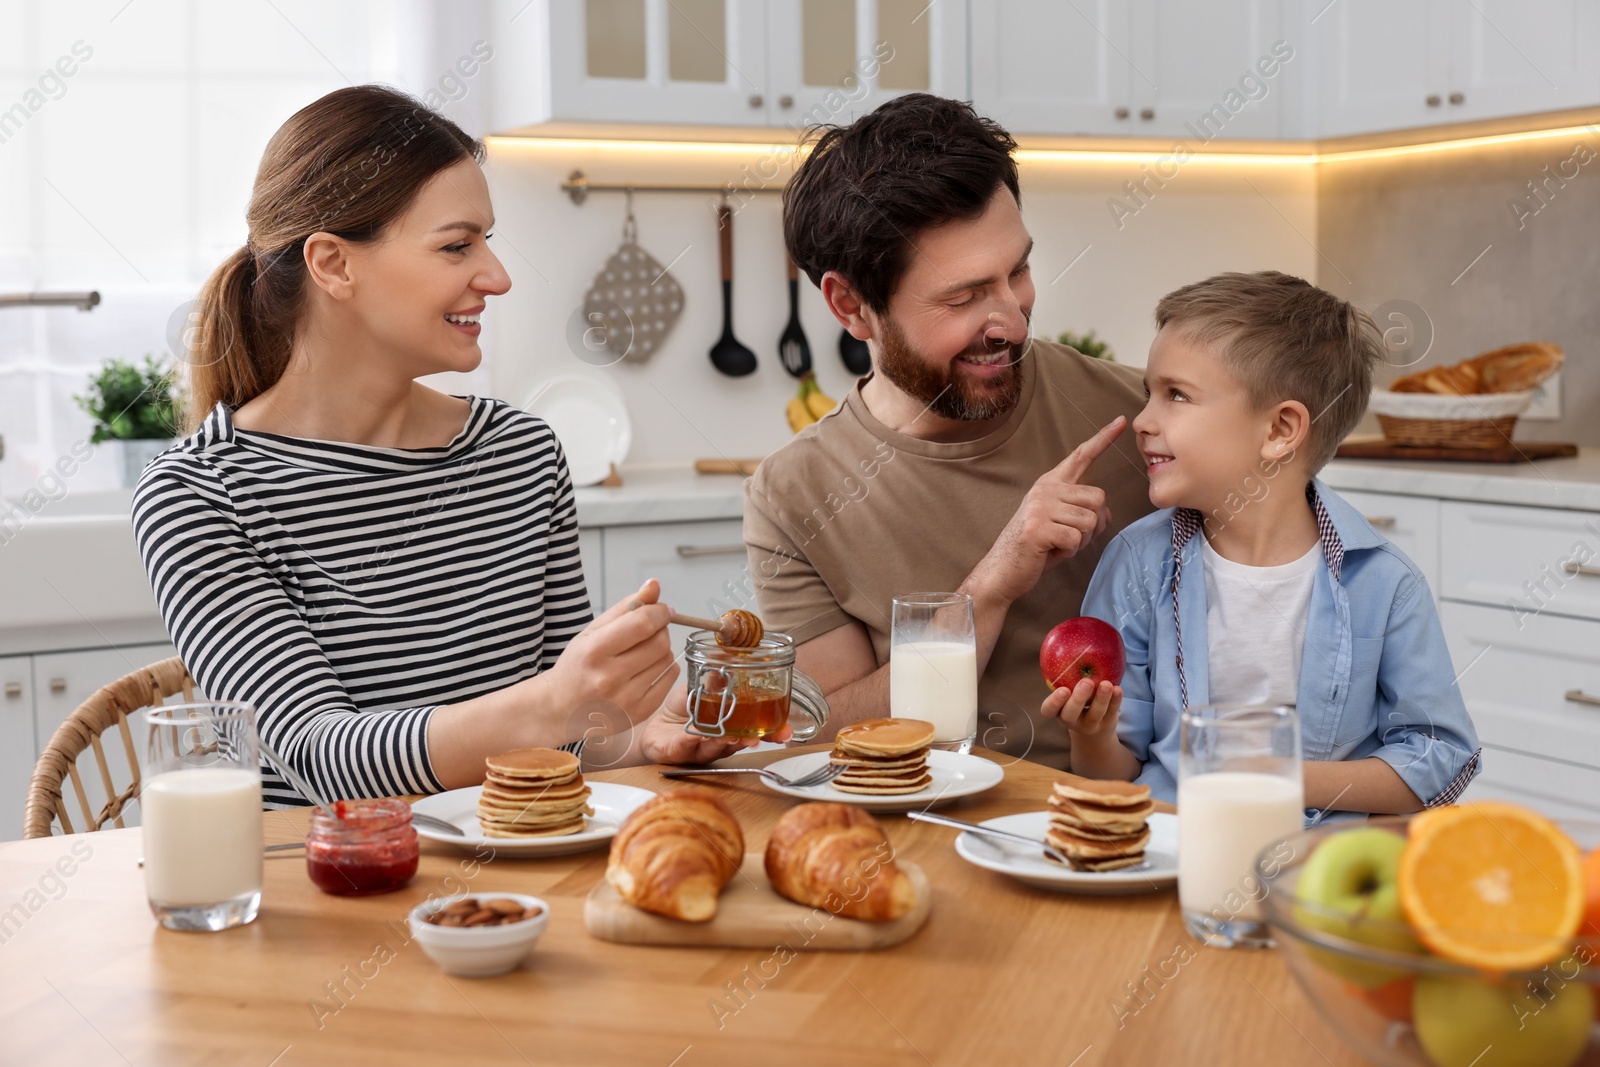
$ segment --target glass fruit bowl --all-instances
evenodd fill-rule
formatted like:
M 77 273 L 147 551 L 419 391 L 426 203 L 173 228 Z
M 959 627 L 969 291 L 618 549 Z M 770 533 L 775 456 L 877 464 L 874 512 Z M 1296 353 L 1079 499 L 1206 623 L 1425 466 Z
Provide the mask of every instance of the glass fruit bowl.
M 1487 970 L 1455 963 L 1429 952 L 1400 914 L 1397 894 L 1382 892 L 1384 840 L 1380 837 L 1345 838 L 1323 862 L 1311 863 L 1318 850 L 1346 831 L 1370 830 L 1404 842 L 1414 815 L 1318 826 L 1264 851 L 1257 863 L 1265 889 L 1262 910 L 1296 979 L 1317 1009 L 1356 1051 L 1382 1067 L 1600 1067 L 1600 937 L 1578 936 L 1541 952 L 1548 939 L 1531 946 L 1532 955 L 1554 956 L 1545 964 L 1508 970 Z M 1587 855 L 1600 844 L 1600 823 L 1555 822 Z M 1483 893 L 1495 892 L 1494 871 L 1484 875 Z M 1502 938 L 1496 946 L 1518 948 Z M 1368 891 L 1358 907 L 1355 894 Z

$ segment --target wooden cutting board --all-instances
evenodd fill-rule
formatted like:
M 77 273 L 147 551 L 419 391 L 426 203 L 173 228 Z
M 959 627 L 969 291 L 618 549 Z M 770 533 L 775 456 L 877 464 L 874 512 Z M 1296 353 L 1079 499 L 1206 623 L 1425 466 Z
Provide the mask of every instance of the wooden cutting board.
M 702 459 L 696 460 L 694 466 L 697 473 L 706 474 L 737 474 L 748 477 L 753 475 L 761 462 L 761 459 Z
M 1335 458 L 1363 459 L 1374 458 L 1420 461 L 1459 461 L 1493 463 L 1513 463 L 1577 455 L 1577 444 L 1554 442 L 1517 442 L 1507 445 L 1485 448 L 1422 447 L 1390 444 L 1382 439 L 1346 440 L 1336 449 Z
M 931 891 L 926 876 L 916 864 L 900 858 L 895 862 L 911 879 L 917 891 L 917 903 L 910 914 L 896 921 L 878 923 L 852 919 L 801 905 L 777 894 L 767 881 L 762 853 L 747 853 L 741 869 L 721 895 L 716 916 L 707 923 L 684 922 L 645 912 L 625 902 L 611 885 L 603 879 L 585 900 L 584 919 L 589 933 L 598 939 L 626 944 L 766 948 L 785 943 L 790 949 L 869 950 L 893 946 L 911 937 L 926 921 L 931 909 Z

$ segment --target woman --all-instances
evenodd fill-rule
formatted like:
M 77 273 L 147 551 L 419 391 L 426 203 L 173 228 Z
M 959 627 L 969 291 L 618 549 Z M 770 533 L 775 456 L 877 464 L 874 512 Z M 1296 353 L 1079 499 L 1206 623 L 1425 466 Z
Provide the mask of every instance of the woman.
M 248 209 L 249 241 L 210 276 L 198 299 L 199 330 L 188 381 L 192 435 L 150 464 L 135 493 L 133 517 L 139 547 L 166 624 L 186 664 L 209 697 L 253 702 L 261 736 L 323 796 L 345 798 L 439 791 L 482 782 L 485 757 L 511 748 L 557 745 L 580 751 L 586 736 L 637 728 L 599 743 L 603 766 L 642 761 L 701 762 L 739 747 L 685 735 L 681 687 L 670 710 L 662 706 L 678 674 L 656 581 L 593 620 L 580 565 L 573 489 L 559 444 L 546 423 L 498 401 L 445 395 L 416 383 L 418 376 L 479 366 L 479 315 L 511 282 L 487 241 L 494 215 L 482 170 L 484 147 L 448 120 L 394 90 L 365 85 L 333 92 L 292 116 L 266 147 Z M 270 807 L 308 802 L 266 765 L 263 796 Z

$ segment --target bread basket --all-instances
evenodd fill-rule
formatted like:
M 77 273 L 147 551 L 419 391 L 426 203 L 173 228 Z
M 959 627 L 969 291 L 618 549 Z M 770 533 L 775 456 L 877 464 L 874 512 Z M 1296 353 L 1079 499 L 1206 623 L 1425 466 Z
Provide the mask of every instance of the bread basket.
M 1510 443 L 1518 416 L 1529 406 L 1535 395 L 1534 390 L 1457 396 L 1433 393 L 1398 392 L 1376 389 L 1372 393 L 1369 408 L 1377 417 L 1385 439 L 1392 444 L 1423 447 L 1488 448 Z

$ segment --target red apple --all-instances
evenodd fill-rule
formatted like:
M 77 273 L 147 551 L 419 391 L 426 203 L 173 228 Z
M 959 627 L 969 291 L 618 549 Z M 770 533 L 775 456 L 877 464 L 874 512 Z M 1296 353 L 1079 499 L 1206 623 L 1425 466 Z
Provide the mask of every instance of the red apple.
M 1046 636 L 1040 648 L 1040 666 L 1046 681 L 1054 688 L 1075 686 L 1080 678 L 1088 678 L 1096 682 L 1106 680 L 1114 685 L 1120 683 L 1126 664 L 1124 647 L 1118 631 L 1106 622 L 1092 617 L 1077 617 L 1058 624 Z

